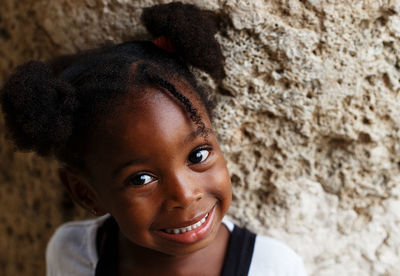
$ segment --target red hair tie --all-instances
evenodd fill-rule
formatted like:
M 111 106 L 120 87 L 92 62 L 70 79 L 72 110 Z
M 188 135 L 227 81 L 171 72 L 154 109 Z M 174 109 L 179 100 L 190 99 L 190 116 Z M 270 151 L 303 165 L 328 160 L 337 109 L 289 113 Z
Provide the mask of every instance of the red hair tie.
M 174 47 L 170 39 L 164 36 L 159 36 L 161 37 L 156 38 L 153 42 L 156 46 L 170 53 L 174 53 L 176 52 Z

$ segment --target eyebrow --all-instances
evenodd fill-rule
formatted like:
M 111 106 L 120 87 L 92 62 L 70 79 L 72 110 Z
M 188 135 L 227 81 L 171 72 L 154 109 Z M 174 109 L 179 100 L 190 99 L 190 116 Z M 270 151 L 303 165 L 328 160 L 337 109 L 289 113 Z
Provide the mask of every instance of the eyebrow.
M 183 141 L 183 144 L 187 144 L 191 142 L 197 138 L 198 136 L 205 135 L 205 141 L 209 134 L 213 135 L 212 129 L 208 128 L 203 128 L 205 129 L 197 129 L 186 136 Z M 121 172 L 124 168 L 137 164 L 144 163 L 148 161 L 148 158 L 137 158 L 128 161 L 120 165 L 112 172 L 112 176 L 114 177 Z
M 205 140 L 207 138 L 209 134 L 213 134 L 212 129 L 208 128 L 199 128 L 197 129 L 186 136 L 183 142 L 183 144 L 186 144 L 192 141 L 199 136 L 204 135 Z
M 149 159 L 147 158 L 136 158 L 138 159 L 129 160 L 129 161 L 124 163 L 119 166 L 112 172 L 112 176 L 114 177 L 118 175 L 123 169 L 129 166 L 146 162 Z

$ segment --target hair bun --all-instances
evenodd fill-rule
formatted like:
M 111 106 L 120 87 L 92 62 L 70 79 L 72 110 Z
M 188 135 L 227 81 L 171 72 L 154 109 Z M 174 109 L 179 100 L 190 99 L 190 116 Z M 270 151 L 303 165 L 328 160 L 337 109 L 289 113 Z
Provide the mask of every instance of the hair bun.
M 33 150 L 44 156 L 51 154 L 58 148 L 65 145 L 72 131 L 72 126 L 73 114 L 77 107 L 77 102 L 75 98 L 74 88 L 67 82 L 55 78 L 49 65 L 38 61 L 31 61 L 17 67 L 6 83 L 2 91 L 1 98 L 1 102 L 5 117 L 6 125 L 10 131 L 17 147 L 23 150 Z
M 171 41 L 177 53 L 188 63 L 208 73 L 215 79 L 219 81 L 225 76 L 223 65 L 223 56 L 219 44 L 214 36 L 217 31 L 217 24 L 212 12 L 208 11 L 204 11 L 193 5 L 189 4 L 183 4 L 179 2 L 158 5 L 144 9 L 141 19 L 143 23 L 149 32 L 156 37 L 165 36 Z

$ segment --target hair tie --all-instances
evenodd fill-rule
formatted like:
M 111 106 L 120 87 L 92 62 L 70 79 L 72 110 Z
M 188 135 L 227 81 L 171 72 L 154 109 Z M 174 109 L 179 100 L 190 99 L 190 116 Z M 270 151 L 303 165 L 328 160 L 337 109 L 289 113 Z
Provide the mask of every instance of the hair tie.
M 156 38 L 153 42 L 155 45 L 161 49 L 170 53 L 175 53 L 176 51 L 170 39 L 164 36 L 159 36 L 161 37 Z

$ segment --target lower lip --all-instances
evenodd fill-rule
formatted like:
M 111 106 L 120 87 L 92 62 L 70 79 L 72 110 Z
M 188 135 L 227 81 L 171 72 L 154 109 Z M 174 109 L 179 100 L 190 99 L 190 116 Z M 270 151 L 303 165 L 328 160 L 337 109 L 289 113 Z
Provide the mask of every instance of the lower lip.
M 215 213 L 215 205 L 211 211 L 210 211 L 208 216 L 203 224 L 195 229 L 184 233 L 178 234 L 170 234 L 160 230 L 156 230 L 155 232 L 162 237 L 172 241 L 184 244 L 188 244 L 196 242 L 202 239 L 207 236 L 211 229 Z

